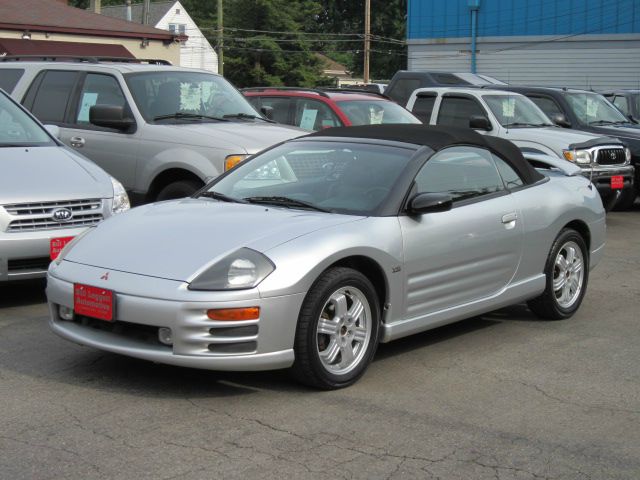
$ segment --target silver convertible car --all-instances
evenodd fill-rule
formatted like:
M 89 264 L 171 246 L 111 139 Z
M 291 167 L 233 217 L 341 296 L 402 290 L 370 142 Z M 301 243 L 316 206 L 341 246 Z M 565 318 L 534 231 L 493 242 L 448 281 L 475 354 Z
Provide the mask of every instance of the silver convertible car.
M 605 214 L 595 187 L 570 164 L 564 171 L 539 159 L 535 169 L 512 143 L 465 130 L 417 125 L 332 128 L 280 144 L 243 162 L 189 198 L 146 205 L 102 223 L 66 246 L 49 270 L 47 291 L 53 332 L 73 342 L 154 362 L 216 370 L 260 370 L 289 368 L 300 381 L 325 390 L 352 385 L 366 370 L 379 344 L 526 300 L 532 312 L 544 319 L 568 318 L 577 311 L 585 294 L 589 272 L 602 258 L 605 241 Z

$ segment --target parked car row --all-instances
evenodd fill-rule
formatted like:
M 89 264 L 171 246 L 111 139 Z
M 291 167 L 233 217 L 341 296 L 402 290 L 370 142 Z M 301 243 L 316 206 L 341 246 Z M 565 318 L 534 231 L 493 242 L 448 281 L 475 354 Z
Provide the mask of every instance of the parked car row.
M 51 327 L 56 334 L 79 344 L 162 363 L 218 370 L 260 370 L 289 367 L 300 381 L 325 390 L 351 385 L 363 375 L 379 344 L 525 300 L 541 319 L 566 319 L 576 312 L 585 296 L 589 273 L 604 255 L 605 213 L 602 201 L 634 183 L 629 149 L 620 140 L 560 129 L 525 95 L 482 88 L 429 88 L 411 92 L 409 110 L 382 95 L 360 91 L 274 88 L 249 89 L 244 96 L 220 76 L 152 61 L 123 62 L 81 58 L 65 61 L 22 61 L 6 57 L 0 60 L 1 83 L 22 106 L 0 94 L 0 142 L 7 184 L 0 195 L 0 280 L 20 278 L 7 269 L 19 264 L 23 278 L 41 275 L 49 260 L 47 292 Z M 157 201 L 103 221 L 130 208 L 127 190 L 136 204 Z M 34 117 L 51 124 L 46 129 Z

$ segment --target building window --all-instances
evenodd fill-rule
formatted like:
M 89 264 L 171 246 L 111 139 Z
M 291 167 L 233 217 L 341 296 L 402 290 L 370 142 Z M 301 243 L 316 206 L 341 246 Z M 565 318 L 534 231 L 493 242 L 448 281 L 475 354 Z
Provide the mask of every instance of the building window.
M 175 12 L 176 15 L 179 15 L 181 13 L 180 10 L 181 9 L 176 9 Z
M 184 24 L 169 24 L 169 31 L 173 34 L 178 34 L 182 35 L 186 34 L 186 25 Z

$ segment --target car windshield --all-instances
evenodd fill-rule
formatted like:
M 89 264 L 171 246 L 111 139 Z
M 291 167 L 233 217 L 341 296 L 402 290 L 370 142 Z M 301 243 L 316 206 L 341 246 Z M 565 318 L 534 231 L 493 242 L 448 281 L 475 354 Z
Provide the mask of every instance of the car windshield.
M 348 118 L 353 125 L 390 124 L 413 124 L 422 123 L 416 117 L 404 108 L 397 104 L 391 101 L 373 99 L 371 100 L 343 101 L 336 102 L 339 107 Z
M 531 100 L 524 96 L 520 95 L 483 95 L 482 97 L 485 101 L 500 124 L 507 128 L 526 128 L 548 126 L 554 125 L 549 119 Z
M 303 141 L 283 144 L 256 156 L 237 167 L 224 177 L 214 181 L 202 195 L 225 201 L 237 201 L 292 208 L 327 211 L 338 213 L 361 215 L 372 215 L 383 205 L 415 150 L 407 148 L 343 142 Z
M 34 120 L 13 102 L 4 94 L 0 92 L 0 148 L 5 147 L 24 147 L 47 146 L 55 145 L 55 143 L 45 130 Z
M 616 108 L 602 96 L 595 93 L 582 92 L 580 93 L 566 93 L 565 96 L 571 109 L 580 122 L 587 125 L 627 123 L 629 120 Z
M 127 74 L 126 79 L 137 106 L 145 120 L 149 122 L 162 122 L 227 121 L 231 120 L 250 121 L 263 118 L 233 86 L 222 77 L 213 74 L 178 71 L 156 71 L 158 72 Z

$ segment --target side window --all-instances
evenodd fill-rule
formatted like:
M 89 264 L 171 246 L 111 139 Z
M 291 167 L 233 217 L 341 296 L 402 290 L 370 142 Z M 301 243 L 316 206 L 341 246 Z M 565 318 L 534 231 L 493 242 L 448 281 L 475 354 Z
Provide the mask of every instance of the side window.
M 435 154 L 427 161 L 415 178 L 417 193 L 445 193 L 450 194 L 455 202 L 490 194 L 504 190 L 504 184 L 497 170 L 490 152 L 476 147 L 450 147 Z
M 398 79 L 390 92 L 384 92 L 398 103 L 405 107 L 411 95 L 415 90 L 421 86 L 421 81 L 418 79 Z
M 441 102 L 437 120 L 437 124 L 442 125 L 469 128 L 469 120 L 471 116 L 476 115 L 487 116 L 485 112 L 478 102 L 471 98 L 444 96 Z
M 10 94 L 13 90 L 17 83 L 24 73 L 25 69 L 0 69 L 0 89 L 2 89 L 6 92 Z
M 506 162 L 500 158 L 495 155 L 491 155 L 507 189 L 512 189 L 525 185 L 522 179 L 514 169 Z
M 622 96 L 615 96 L 612 103 L 623 113 L 628 116 L 630 112 L 629 109 L 628 100 L 626 97 Z
M 80 96 L 76 116 L 76 123 L 82 125 L 89 125 L 89 111 L 92 106 L 97 105 L 109 105 L 125 107 L 126 101 L 121 89 L 116 79 L 109 75 L 88 73 L 86 77 L 84 83 Z
M 49 122 L 64 123 L 71 96 L 78 76 L 78 72 L 70 71 L 55 71 L 51 70 L 45 72 L 38 89 L 34 96 L 31 108 L 32 113 L 43 123 Z M 37 82 L 33 83 L 32 87 L 33 89 Z
M 550 119 L 554 115 L 558 114 L 563 115 L 563 112 L 554 100 L 548 97 L 529 96 L 529 97 Z
M 303 98 L 299 98 L 295 100 L 295 106 L 294 125 L 307 130 L 313 130 L 315 131 L 333 127 L 340 126 L 341 122 L 328 105 L 320 101 Z
M 431 116 L 437 96 L 436 94 L 426 93 L 418 95 L 415 101 L 412 111 L 424 124 L 429 124 Z
M 291 99 L 282 97 L 268 97 L 264 96 L 266 97 L 261 97 L 261 107 L 273 107 L 273 114 L 272 119 L 278 123 L 289 124 L 291 123 L 290 118 L 290 111 L 292 102 Z

